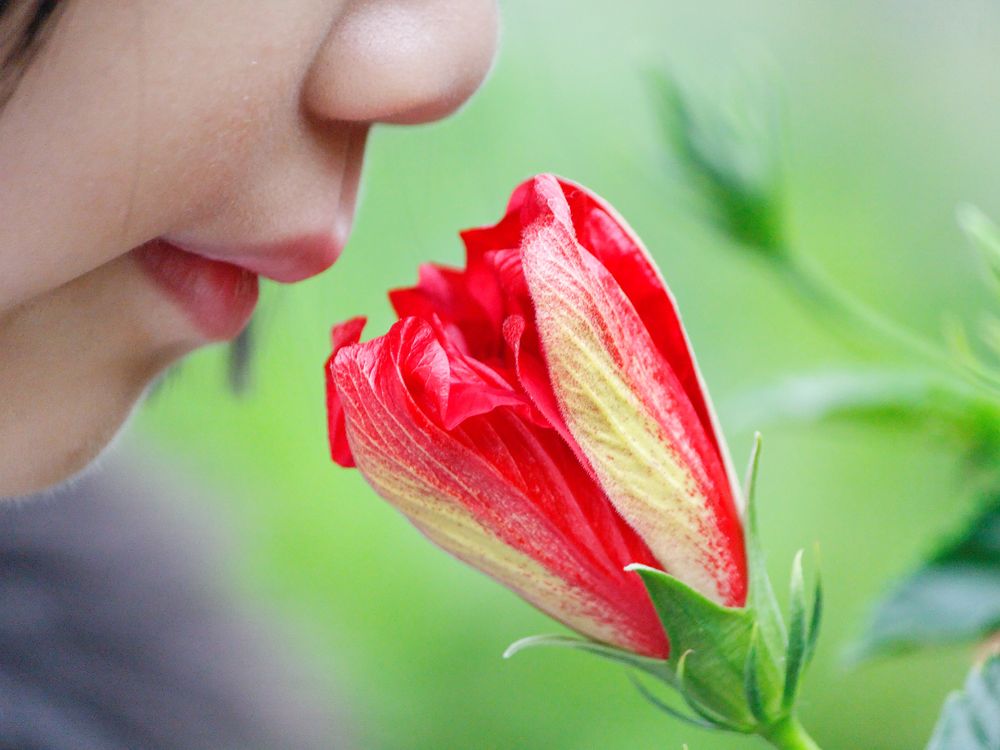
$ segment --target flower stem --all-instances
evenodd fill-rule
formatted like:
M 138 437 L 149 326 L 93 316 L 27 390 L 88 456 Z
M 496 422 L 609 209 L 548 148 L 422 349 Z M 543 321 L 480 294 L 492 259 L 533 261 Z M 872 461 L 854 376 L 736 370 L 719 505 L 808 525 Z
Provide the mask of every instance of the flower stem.
M 819 312 L 836 324 L 851 343 L 865 342 L 877 350 L 888 344 L 897 350 L 942 371 L 952 374 L 973 387 L 994 404 L 1000 401 L 1000 380 L 997 375 L 978 363 L 959 362 L 945 351 L 896 323 L 833 284 L 807 259 L 791 256 L 782 263 L 777 264 L 777 268 L 786 282 L 807 306 Z
M 792 715 L 767 728 L 769 729 L 761 734 L 766 739 L 776 748 L 780 750 L 821 750 L 818 744 L 812 739 L 798 720 Z

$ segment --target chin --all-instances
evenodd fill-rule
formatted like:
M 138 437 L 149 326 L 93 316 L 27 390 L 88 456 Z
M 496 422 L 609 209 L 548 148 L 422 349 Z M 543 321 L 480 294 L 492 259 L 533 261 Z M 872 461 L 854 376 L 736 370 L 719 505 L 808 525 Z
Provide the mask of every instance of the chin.
M 133 381 L 114 387 L 107 386 L 94 394 L 75 394 L 84 398 L 73 403 L 63 402 L 34 415 L 30 426 L 23 423 L 17 450 L 9 452 L 0 463 L 0 496 L 17 497 L 52 490 L 86 473 L 100 463 L 100 457 L 114 445 L 155 379 L 158 370 L 140 382 Z
M 170 365 L 205 342 L 168 300 L 164 299 L 129 262 L 113 263 L 0 317 L 0 416 L 0 497 L 19 496 L 45 490 L 74 477 L 94 461 L 116 437 L 155 379 Z
M 120 440 L 135 409 L 126 410 L 125 416 L 115 423 L 107 426 L 104 430 L 92 436 L 81 445 L 68 446 L 57 460 L 38 467 L 38 471 L 34 475 L 27 473 L 23 476 L 20 489 L 16 489 L 10 497 L 15 500 L 34 496 L 56 496 L 65 491 L 71 491 L 78 481 L 85 480 L 91 475 L 100 471 L 105 458 L 114 453 L 116 445 Z

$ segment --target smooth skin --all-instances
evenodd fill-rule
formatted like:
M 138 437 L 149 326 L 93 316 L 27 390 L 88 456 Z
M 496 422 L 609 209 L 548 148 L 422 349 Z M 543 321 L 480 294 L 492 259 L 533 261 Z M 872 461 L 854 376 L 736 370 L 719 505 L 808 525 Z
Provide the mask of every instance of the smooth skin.
M 494 58 L 498 24 L 495 0 L 68 0 L 8 103 L 0 111 L 0 497 L 34 492 L 64 480 L 88 464 L 114 436 L 153 378 L 176 359 L 209 341 L 145 274 L 129 251 L 157 237 L 172 237 L 203 247 L 259 245 L 310 232 L 329 231 L 347 240 L 367 131 L 373 123 L 421 124 L 447 115 L 461 105 L 482 82 Z

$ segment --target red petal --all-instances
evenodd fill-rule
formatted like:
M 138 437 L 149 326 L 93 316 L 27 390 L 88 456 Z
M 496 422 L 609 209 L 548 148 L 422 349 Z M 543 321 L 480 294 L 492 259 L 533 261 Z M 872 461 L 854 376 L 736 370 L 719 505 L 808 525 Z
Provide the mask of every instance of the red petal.
M 621 570 L 626 563 L 637 560 L 655 564 L 647 548 L 613 511 L 603 494 L 557 435 L 523 418 L 515 407 L 499 406 L 469 416 L 452 430 L 443 427 L 437 417 L 444 369 L 469 374 L 448 353 L 430 324 L 412 318 L 397 322 L 386 336 L 341 351 L 333 363 L 333 374 L 347 418 L 347 432 L 357 464 L 371 484 L 439 545 L 512 587 L 537 606 L 584 633 L 648 655 L 665 656 L 666 639 L 639 581 Z
M 635 325 L 634 337 L 624 332 L 607 346 L 626 370 L 633 338 L 644 338 L 648 357 L 662 362 L 651 389 L 688 408 L 675 414 L 701 457 L 716 457 L 715 467 L 706 467 L 710 486 L 735 486 L 726 451 L 669 291 L 641 243 L 610 206 L 582 187 L 544 175 L 517 187 L 499 224 L 462 233 L 467 252 L 466 270 L 424 265 L 417 286 L 390 294 L 398 314 L 422 319 L 400 321 L 387 336 L 359 345 L 361 323 L 352 320 L 334 330 L 334 349 L 328 368 L 331 450 L 337 463 L 358 465 L 375 488 L 440 545 L 517 590 L 542 609 L 587 634 L 653 656 L 667 653 L 663 634 L 635 577 L 621 575 L 628 561 L 660 566 L 645 543 L 614 509 L 566 422 L 552 384 L 522 263 L 524 227 L 554 220 L 582 247 L 586 281 L 624 299 L 623 330 Z M 711 536 L 742 561 L 741 523 L 730 498 L 713 498 L 718 523 Z M 737 580 L 726 599 L 740 600 Z
M 452 340 L 464 351 L 483 361 L 489 361 L 497 356 L 498 335 L 502 321 L 502 312 L 499 308 L 499 292 L 490 270 L 486 268 L 474 278 L 466 271 L 428 264 L 421 266 L 418 286 L 391 291 L 388 296 L 399 318 L 412 316 L 429 320 L 435 316 L 441 320 Z
M 716 450 L 722 458 L 731 482 L 737 482 L 726 445 L 699 372 L 674 299 L 649 253 L 640 240 L 612 206 L 585 187 L 564 179 L 557 178 L 569 205 L 577 241 L 591 252 L 613 276 L 634 307 L 660 353 L 670 365 Z
M 536 322 L 557 400 L 570 432 L 586 455 L 615 506 L 642 534 L 667 570 L 728 605 L 742 604 L 745 593 L 745 566 L 741 526 L 734 502 L 733 485 L 711 424 L 704 424 L 672 364 L 680 359 L 695 368 L 682 331 L 677 331 L 685 350 L 665 358 L 627 295 L 602 261 L 577 242 L 570 204 L 556 178 L 543 175 L 535 179 L 520 209 L 525 227 L 522 260 L 536 310 Z M 708 401 L 699 389 L 700 404 Z
M 355 465 L 346 434 L 344 413 L 339 395 L 332 377 L 332 365 L 337 354 L 343 347 L 357 344 L 366 323 L 366 317 L 357 317 L 336 325 L 332 330 L 332 352 L 325 365 L 326 377 L 326 394 L 328 421 L 328 432 L 332 459 L 343 467 L 351 467 Z
M 486 413 L 499 406 L 508 406 L 530 409 L 529 401 L 499 375 L 473 358 L 465 355 L 452 341 L 436 318 L 425 327 L 406 329 L 413 338 L 400 343 L 402 367 L 408 374 L 410 395 L 446 429 L 451 429 L 473 416 Z M 430 338 L 438 345 L 433 347 Z

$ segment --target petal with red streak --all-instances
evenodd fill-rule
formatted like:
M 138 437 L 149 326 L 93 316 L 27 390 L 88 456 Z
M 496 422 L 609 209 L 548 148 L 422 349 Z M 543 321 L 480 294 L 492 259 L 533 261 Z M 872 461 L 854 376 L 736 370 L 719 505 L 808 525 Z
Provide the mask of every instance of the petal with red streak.
M 616 279 L 596 257 L 577 242 L 569 203 L 554 176 L 536 177 L 521 206 L 523 262 L 550 379 L 566 424 L 616 508 L 647 542 L 665 569 L 709 596 L 727 604 L 742 604 L 746 588 L 742 533 L 730 478 L 713 432 L 708 431 L 679 377 L 655 344 L 643 320 Z
M 328 421 L 328 433 L 332 459 L 341 466 L 349 468 L 355 465 L 347 438 L 344 412 L 341 401 L 333 380 L 330 376 L 333 361 L 337 354 L 343 347 L 355 344 L 359 341 L 366 322 L 366 317 L 356 317 L 336 325 L 332 330 L 332 352 L 326 363 L 326 397 Z
M 469 416 L 449 430 L 439 421 L 440 404 L 453 379 L 444 372 L 451 359 L 430 325 L 412 318 L 397 323 L 386 336 L 342 349 L 332 363 L 332 375 L 346 416 L 347 434 L 355 460 L 370 483 L 437 544 L 513 588 L 538 607 L 586 635 L 646 654 L 664 656 L 666 640 L 640 583 L 621 571 L 624 564 L 637 559 L 656 564 L 645 545 L 621 520 L 557 434 L 523 419 L 514 408 L 502 405 Z

